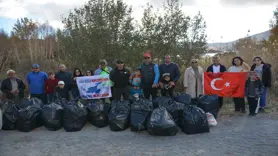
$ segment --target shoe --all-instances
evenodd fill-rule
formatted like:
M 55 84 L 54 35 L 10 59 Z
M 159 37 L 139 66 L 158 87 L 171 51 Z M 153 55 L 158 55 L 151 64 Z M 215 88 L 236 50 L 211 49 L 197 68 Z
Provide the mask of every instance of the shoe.
M 259 112 L 263 113 L 264 111 L 265 113 L 265 109 L 263 108 L 259 108 Z
M 256 113 L 249 113 L 249 116 L 256 116 Z

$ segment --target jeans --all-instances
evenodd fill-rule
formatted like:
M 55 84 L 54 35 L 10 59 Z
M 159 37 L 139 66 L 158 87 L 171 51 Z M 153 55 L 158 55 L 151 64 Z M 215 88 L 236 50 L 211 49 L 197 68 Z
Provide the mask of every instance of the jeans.
M 260 103 L 259 103 L 261 108 L 267 107 L 266 106 L 266 100 L 267 92 L 267 88 L 264 88 L 262 96 L 260 98 Z
M 143 92 L 144 96 L 146 99 L 150 99 L 150 96 L 152 96 L 152 100 L 156 99 L 157 97 L 157 90 L 159 89 L 155 88 L 143 88 Z
M 52 93 L 48 93 L 47 96 L 47 102 L 49 103 L 54 102 L 55 98 L 54 100 L 54 95 L 56 94 Z

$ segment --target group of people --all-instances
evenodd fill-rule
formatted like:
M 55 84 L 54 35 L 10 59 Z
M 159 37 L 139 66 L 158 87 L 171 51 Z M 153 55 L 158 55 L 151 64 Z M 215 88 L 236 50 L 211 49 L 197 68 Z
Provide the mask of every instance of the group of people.
M 175 87 L 181 75 L 180 70 L 177 64 L 171 61 L 171 55 L 164 56 L 165 62 L 159 66 L 152 62 L 151 53 L 147 52 L 143 55 L 144 59 L 144 63 L 141 65 L 132 73 L 126 68 L 123 60 L 116 60 L 116 68 L 109 67 L 106 60 L 100 60 L 99 68 L 95 71 L 87 70 L 84 76 L 79 68 L 75 68 L 73 74 L 66 71 L 66 66 L 62 64 L 59 66 L 59 70 L 56 74 L 52 71 L 47 74 L 44 72 L 40 71 L 40 66 L 37 64 L 33 64 L 32 67 L 33 71 L 27 75 L 27 81 L 29 88 L 30 96 L 41 99 L 45 103 L 51 102 L 56 98 L 61 98 L 70 99 L 70 95 L 77 99 L 80 95 L 76 81 L 76 77 L 99 75 L 109 75 L 110 79 L 112 95 L 111 99 L 119 100 L 122 98 L 127 101 L 130 95 L 137 94 L 143 96 L 147 99 L 155 99 L 158 95 L 158 89 L 161 89 L 161 94 L 164 96 L 173 96 Z M 271 65 L 263 62 L 262 58 L 258 57 L 253 58 L 254 63 L 251 67 L 240 57 L 234 57 L 232 61 L 232 65 L 227 71 L 225 66 L 221 64 L 219 56 L 215 56 L 212 58 L 213 64 L 207 68 L 206 72 L 214 73 L 229 72 L 250 72 L 249 77 L 246 83 L 246 94 L 250 107 L 250 114 L 254 116 L 258 100 L 260 100 L 260 111 L 263 111 L 266 105 L 266 98 L 267 88 L 271 87 Z M 203 76 L 204 72 L 203 68 L 198 65 L 198 59 L 191 59 L 191 66 L 185 70 L 184 74 L 183 85 L 186 93 L 190 95 L 193 98 L 203 94 Z M 15 71 L 10 69 L 7 73 L 9 77 L 2 82 L 1 90 L 5 94 L 7 99 L 14 100 L 21 100 L 24 96 L 25 84 L 19 78 L 15 77 Z M 245 113 L 245 102 L 244 98 L 233 98 L 235 106 L 235 111 Z M 223 97 L 219 97 L 220 109 L 223 104 Z

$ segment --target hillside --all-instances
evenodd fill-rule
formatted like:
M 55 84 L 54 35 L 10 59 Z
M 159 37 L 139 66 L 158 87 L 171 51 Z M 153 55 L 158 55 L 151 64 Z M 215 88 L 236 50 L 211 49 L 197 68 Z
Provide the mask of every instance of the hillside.
M 218 49 L 223 51 L 227 51 L 232 50 L 233 44 L 235 44 L 237 40 L 234 41 L 222 43 L 208 43 L 208 48 L 211 49 Z M 255 40 L 259 41 L 263 40 L 267 40 L 269 37 L 271 33 L 270 34 L 270 30 L 266 31 L 261 33 L 255 34 L 251 36 L 250 37 Z

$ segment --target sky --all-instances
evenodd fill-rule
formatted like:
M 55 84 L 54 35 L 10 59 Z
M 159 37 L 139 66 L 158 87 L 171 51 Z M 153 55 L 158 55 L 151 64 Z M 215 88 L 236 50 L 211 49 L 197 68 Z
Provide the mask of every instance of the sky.
M 185 14 L 193 17 L 199 10 L 204 18 L 207 24 L 208 43 L 234 41 L 247 35 L 248 30 L 250 30 L 249 35 L 255 34 L 269 30 L 269 22 L 273 16 L 273 12 L 278 4 L 278 0 L 179 0 L 183 4 L 182 9 Z M 76 7 L 80 7 L 89 0 L 0 0 L 0 30 L 2 27 L 5 31 L 10 32 L 17 18 L 28 17 L 40 22 L 41 21 L 48 21 L 50 25 L 56 28 L 62 28 L 61 17 L 68 15 L 68 12 Z M 161 8 L 164 0 L 123 0 L 129 5 L 133 5 L 133 15 L 135 19 L 140 20 L 143 14 L 143 10 L 147 3 L 151 4 L 156 8 Z

